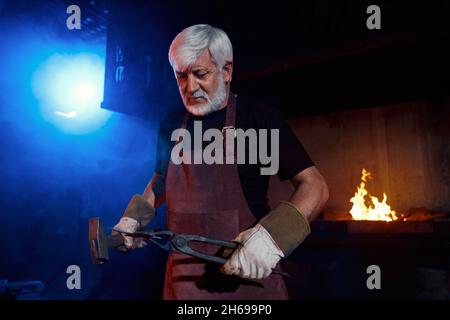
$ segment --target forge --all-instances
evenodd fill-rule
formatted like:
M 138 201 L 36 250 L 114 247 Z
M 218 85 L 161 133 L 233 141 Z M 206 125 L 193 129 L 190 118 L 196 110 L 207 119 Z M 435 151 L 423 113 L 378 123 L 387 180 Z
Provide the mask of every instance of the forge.
M 360 110 L 345 110 L 331 114 L 294 118 L 290 120 L 290 125 L 309 151 L 313 159 L 324 176 L 330 189 L 330 199 L 323 211 L 312 224 L 312 233 L 307 239 L 286 262 L 285 269 L 296 277 L 289 293 L 295 298 L 368 299 L 449 299 L 450 241 L 449 157 L 448 130 L 450 104 L 448 99 L 439 102 L 421 101 L 379 106 Z M 270 195 L 271 205 L 288 196 L 293 189 L 288 181 L 282 182 L 274 178 L 271 182 Z M 372 265 L 380 266 L 381 275 L 381 289 L 367 289 L 366 282 L 368 277 L 367 268 Z

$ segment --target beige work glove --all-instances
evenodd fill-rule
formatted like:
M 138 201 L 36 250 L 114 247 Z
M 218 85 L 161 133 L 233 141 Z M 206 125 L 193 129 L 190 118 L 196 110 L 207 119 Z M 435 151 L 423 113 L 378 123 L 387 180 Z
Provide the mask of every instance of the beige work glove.
M 151 222 L 155 215 L 155 209 L 145 200 L 143 196 L 139 194 L 135 194 L 131 199 L 123 215 L 118 224 L 114 228 L 112 234 L 117 234 L 117 231 L 132 233 L 136 232 L 138 229 L 143 228 Z M 121 234 L 124 238 L 124 242 L 125 248 L 118 248 L 119 251 L 126 251 L 132 249 L 141 248 L 148 244 L 141 238 L 134 238 Z
M 115 234 L 123 232 L 128 233 L 133 233 L 137 231 L 139 227 L 139 222 L 132 218 L 126 217 L 122 217 L 119 221 L 119 223 L 115 225 L 111 234 Z M 121 234 L 124 238 L 124 244 L 127 250 L 120 250 L 124 251 L 137 248 L 141 248 L 147 245 L 147 244 L 143 239 L 139 238 L 135 238 Z
M 243 246 L 236 249 L 224 265 L 221 266 L 222 272 L 230 275 L 234 274 L 243 278 L 254 279 L 263 279 L 267 277 L 271 274 L 272 270 L 281 258 L 289 256 L 305 239 L 309 235 L 311 231 L 309 223 L 307 219 L 299 210 L 295 205 L 287 201 L 281 201 L 279 205 L 261 219 L 259 223 L 253 228 L 247 230 L 238 235 L 235 241 L 241 242 Z
M 267 278 L 272 273 L 272 269 L 276 266 L 279 261 L 284 255 L 271 236 L 263 226 L 258 223 L 256 226 L 245 231 L 239 234 L 234 240 L 241 243 L 243 245 L 236 249 L 226 263 L 221 266 L 221 271 L 226 274 L 231 275 L 236 275 L 242 278 L 255 280 L 259 280 Z
M 286 258 L 302 243 L 311 232 L 309 222 L 305 215 L 292 203 L 287 201 L 281 201 L 281 203 L 259 221 L 259 222 L 268 232 L 272 238 L 284 254 Z

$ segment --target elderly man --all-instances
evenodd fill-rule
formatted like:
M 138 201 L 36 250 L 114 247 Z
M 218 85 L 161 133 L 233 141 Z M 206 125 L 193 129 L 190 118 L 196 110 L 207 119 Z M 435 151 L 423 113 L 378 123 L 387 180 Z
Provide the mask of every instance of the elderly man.
M 143 196 L 135 195 L 116 228 L 130 233 L 147 225 L 158 206 L 165 201 L 167 205 L 167 223 L 170 230 L 181 233 L 196 234 L 213 238 L 238 241 L 243 244 L 231 254 L 200 244 L 195 248 L 209 253 L 220 254 L 229 260 L 222 266 L 214 265 L 177 253 L 171 253 L 167 262 L 164 291 L 164 299 L 288 299 L 287 290 L 282 276 L 272 272 L 280 260 L 288 256 L 310 233 L 309 222 L 315 218 L 328 198 L 328 190 L 324 180 L 291 130 L 275 110 L 252 99 L 235 95 L 229 91 L 233 70 L 233 52 L 231 43 L 225 32 L 209 25 L 195 25 L 185 29 L 174 38 L 169 50 L 169 60 L 174 70 L 181 97 L 186 110 L 169 116 L 161 123 L 157 151 L 157 162 L 154 176 L 145 190 Z M 237 162 L 208 163 L 192 161 L 174 162 L 170 152 L 183 136 L 173 143 L 173 133 L 178 127 L 194 133 L 194 123 L 199 121 L 204 129 L 218 129 L 223 132 L 252 129 L 278 130 L 279 135 L 278 148 L 271 149 L 278 151 L 279 165 L 277 173 L 281 180 L 291 180 L 296 189 L 287 201 L 283 201 L 271 211 L 268 205 L 267 195 L 269 176 L 260 174 L 261 163 Z M 202 145 L 183 149 L 183 158 L 195 157 L 204 147 L 204 140 Z M 130 249 L 142 246 L 142 242 L 125 237 L 126 248 Z M 232 135 L 224 135 L 228 147 Z M 229 150 L 224 150 L 223 156 L 229 155 Z

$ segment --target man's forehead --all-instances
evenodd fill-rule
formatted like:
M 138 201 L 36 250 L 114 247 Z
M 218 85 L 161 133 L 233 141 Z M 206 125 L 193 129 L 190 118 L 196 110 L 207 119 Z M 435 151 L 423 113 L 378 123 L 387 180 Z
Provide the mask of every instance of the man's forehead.
M 193 64 L 176 70 L 177 73 L 186 73 L 194 70 L 203 69 L 209 69 L 209 66 L 208 66 L 204 64 L 199 63 L 195 63 Z
M 186 65 L 178 65 L 176 71 L 176 72 L 180 72 L 182 73 L 197 69 L 209 69 L 211 68 L 215 65 L 213 60 L 212 59 L 208 49 L 204 49 L 201 53 L 196 59 L 193 63 Z

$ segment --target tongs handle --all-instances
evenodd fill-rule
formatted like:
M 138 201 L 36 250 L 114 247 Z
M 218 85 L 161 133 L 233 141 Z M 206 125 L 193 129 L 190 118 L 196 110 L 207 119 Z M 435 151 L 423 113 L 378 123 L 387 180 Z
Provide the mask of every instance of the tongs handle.
M 195 250 L 188 246 L 188 241 L 198 241 L 203 243 L 207 243 L 216 245 L 232 249 L 235 249 L 243 244 L 236 241 L 227 241 L 207 238 L 202 236 L 192 235 L 176 235 L 172 241 L 173 247 L 178 251 L 189 255 L 220 264 L 224 264 L 228 259 L 223 257 L 208 255 Z M 272 272 L 286 277 L 290 277 L 290 274 L 276 269 L 272 269 Z
M 193 249 L 189 246 L 189 242 L 193 241 L 215 245 L 232 249 L 236 249 L 240 244 L 236 242 L 228 241 L 213 239 L 201 236 L 193 235 L 178 235 L 176 234 L 171 241 L 172 246 L 176 251 L 196 257 L 205 260 L 216 263 L 223 264 L 228 260 L 219 256 L 209 255 Z
M 232 249 L 236 249 L 239 245 L 242 245 L 238 242 L 234 241 L 230 241 L 214 239 L 208 238 L 203 236 L 193 235 L 177 235 L 177 237 L 181 237 L 185 239 L 188 243 L 188 241 L 193 241 L 205 243 L 215 245 Z

